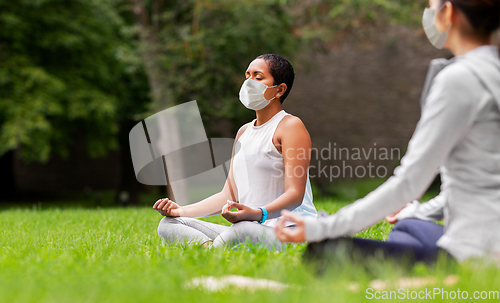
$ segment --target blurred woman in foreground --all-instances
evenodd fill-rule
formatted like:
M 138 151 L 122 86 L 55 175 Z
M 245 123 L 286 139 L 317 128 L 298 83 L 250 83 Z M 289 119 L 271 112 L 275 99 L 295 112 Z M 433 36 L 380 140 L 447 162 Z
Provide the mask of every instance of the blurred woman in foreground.
M 348 251 L 348 255 L 373 256 L 377 250 L 387 258 L 409 258 L 413 261 L 435 262 L 441 252 L 447 254 L 460 261 L 475 257 L 500 257 L 500 62 L 498 48 L 492 45 L 492 33 L 500 27 L 500 0 L 431 0 L 423 15 L 423 25 L 430 42 L 437 48 L 448 48 L 456 57 L 448 62 L 441 62 L 442 69 L 433 79 L 422 109 L 422 116 L 410 141 L 407 152 L 391 178 L 367 196 L 345 207 L 335 214 L 326 218 L 300 218 L 284 211 L 283 218 L 296 223 L 296 229 L 284 229 L 282 224 L 275 227 L 279 240 L 287 242 L 323 242 L 309 244 L 307 255 L 313 258 L 336 258 L 341 251 Z M 441 213 L 445 220 L 444 230 L 436 224 L 421 220 L 401 221 L 405 228 L 394 228 L 399 235 L 392 234 L 387 242 L 344 237 L 358 232 L 378 222 L 424 193 L 439 170 L 441 174 L 442 186 L 440 196 L 425 207 L 428 214 Z M 406 217 L 417 217 L 418 207 L 413 206 L 413 211 L 407 212 Z

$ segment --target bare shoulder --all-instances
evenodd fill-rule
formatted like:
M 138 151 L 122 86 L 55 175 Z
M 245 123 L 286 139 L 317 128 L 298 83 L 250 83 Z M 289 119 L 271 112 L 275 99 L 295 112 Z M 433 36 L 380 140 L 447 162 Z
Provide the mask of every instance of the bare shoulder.
M 281 121 L 278 126 L 278 128 L 288 131 L 304 131 L 308 132 L 304 124 L 300 118 L 292 115 L 286 115 Z
M 302 144 L 310 144 L 311 140 L 310 135 L 301 119 L 292 115 L 288 115 L 281 120 L 276 130 L 274 139 L 276 139 L 278 143 L 282 143 L 282 142 L 291 140 L 295 141 L 302 142 Z
M 241 137 L 247 128 L 252 122 L 249 122 L 240 127 L 236 135 L 235 140 L 236 141 Z

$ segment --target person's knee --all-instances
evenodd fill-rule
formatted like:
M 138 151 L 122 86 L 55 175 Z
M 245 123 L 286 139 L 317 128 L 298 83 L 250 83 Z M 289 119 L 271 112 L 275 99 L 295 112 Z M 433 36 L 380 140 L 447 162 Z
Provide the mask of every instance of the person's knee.
M 250 221 L 242 221 L 232 225 L 230 228 L 234 230 L 235 232 L 244 233 L 250 231 L 248 230 L 252 230 L 255 226 L 258 226 L 258 223 Z
M 173 225 L 178 224 L 178 219 L 173 217 L 163 217 L 160 221 L 157 231 L 159 236 L 166 241 L 169 242 L 173 241 L 173 233 L 172 228 L 173 230 Z
M 422 244 L 420 240 L 416 236 L 416 231 L 419 232 L 417 227 L 415 231 L 415 221 L 419 219 L 403 219 L 405 220 L 398 221 L 390 232 L 388 237 L 387 242 L 405 244 L 415 246 L 421 246 Z
M 228 237 L 227 242 L 232 243 L 245 243 L 247 238 L 251 238 L 252 234 L 252 230 L 255 229 L 255 222 L 243 221 L 232 225 L 228 231 L 224 233 Z
M 178 223 L 178 219 L 175 217 L 163 217 L 160 221 L 158 227 L 158 229 L 165 227 L 166 227 L 172 224 L 176 224 Z
M 401 238 L 405 238 L 409 235 L 405 232 L 403 232 L 397 229 L 395 229 L 393 228 L 390 232 L 387 239 L 387 242 L 400 242 Z
M 389 234 L 387 242 L 397 242 L 399 241 L 401 237 L 406 237 L 407 235 L 408 229 L 411 224 L 409 220 L 412 220 L 407 218 L 407 219 L 400 220 L 395 223 L 392 229 Z
M 247 221 L 243 221 L 232 225 L 230 228 L 222 233 L 214 240 L 213 247 L 217 247 L 225 245 L 232 245 L 240 243 L 245 243 L 248 237 L 251 241 L 252 231 L 255 227 L 256 223 Z
M 405 232 L 412 228 L 416 221 L 421 221 L 418 219 L 410 218 L 406 218 L 395 223 L 392 230 L 395 231 L 401 231 Z
M 402 233 L 409 234 L 413 236 L 420 234 L 429 227 L 429 223 L 433 225 L 433 223 L 426 221 L 414 218 L 407 218 L 395 223 L 395 224 L 391 232 L 392 233 Z

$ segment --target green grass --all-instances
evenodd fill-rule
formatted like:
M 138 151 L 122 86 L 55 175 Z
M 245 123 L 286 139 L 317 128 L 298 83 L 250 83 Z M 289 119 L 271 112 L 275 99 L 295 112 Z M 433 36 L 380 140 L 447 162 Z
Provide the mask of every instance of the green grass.
M 331 271 L 321 278 L 315 276 L 301 261 L 304 245 L 292 246 L 282 253 L 272 252 L 248 245 L 243 248 L 208 250 L 198 247 L 188 247 L 184 245 L 166 246 L 155 233 L 160 216 L 149 207 L 91 209 L 79 208 L 11 208 L 0 211 L 0 302 L 224 302 L 366 302 L 365 290 L 374 278 L 394 280 L 404 275 L 421 276 L 434 275 L 440 281 L 449 274 L 449 269 L 415 266 L 410 272 L 403 273 L 393 264 L 376 264 L 372 271 L 368 272 L 353 264 Z M 202 276 L 221 276 L 230 274 L 271 279 L 293 286 L 289 290 L 278 292 L 266 290 L 253 291 L 234 289 L 213 293 L 200 289 L 187 289 L 184 284 L 192 278 Z M 500 290 L 500 276 L 497 268 L 477 265 L 470 263 L 451 270 L 461 277 L 457 285 L 446 287 L 439 282 L 434 286 L 454 290 L 482 291 Z M 363 232 L 359 236 L 377 239 L 385 239 L 391 227 L 383 222 Z M 318 208 L 333 213 L 347 203 L 323 199 L 316 203 Z M 359 282 L 360 288 L 358 292 L 349 291 L 348 286 L 351 281 Z M 223 219 L 219 216 L 206 219 L 218 223 L 224 223 Z

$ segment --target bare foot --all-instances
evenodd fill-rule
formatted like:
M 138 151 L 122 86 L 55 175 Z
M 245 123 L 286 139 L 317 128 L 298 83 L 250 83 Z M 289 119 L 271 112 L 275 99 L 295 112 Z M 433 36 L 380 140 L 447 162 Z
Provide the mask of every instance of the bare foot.
M 212 244 L 214 242 L 210 240 L 205 242 L 201 245 L 205 248 L 209 248 Z

